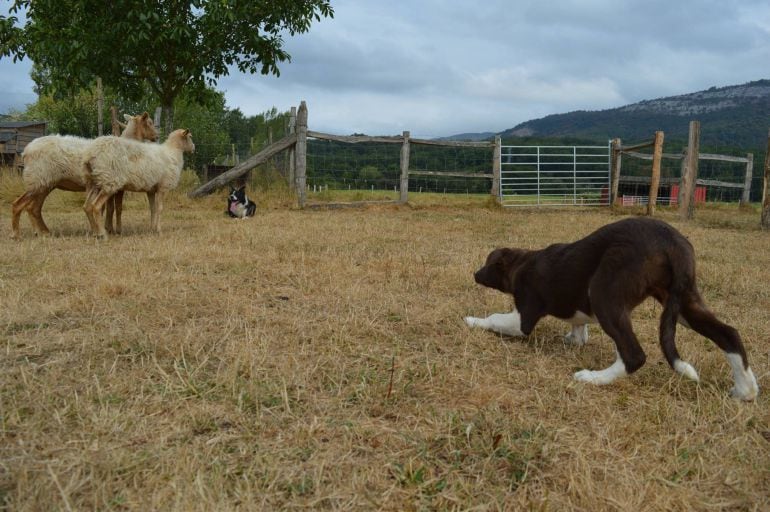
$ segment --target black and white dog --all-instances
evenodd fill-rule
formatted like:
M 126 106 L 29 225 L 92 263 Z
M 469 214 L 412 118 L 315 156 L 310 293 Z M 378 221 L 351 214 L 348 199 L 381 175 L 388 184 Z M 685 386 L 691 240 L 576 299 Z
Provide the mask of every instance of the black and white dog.
M 227 199 L 227 208 L 226 213 L 231 217 L 244 219 L 248 217 L 254 216 L 256 209 L 256 204 L 246 196 L 245 185 L 244 185 L 239 188 L 230 187 L 230 193 Z
M 752 400 L 758 395 L 758 387 L 739 334 L 734 328 L 718 320 L 706 307 L 696 286 L 694 250 L 688 239 L 664 222 L 647 218 L 632 218 L 609 224 L 575 243 L 551 245 L 541 250 L 497 249 L 490 253 L 483 267 L 474 274 L 477 283 L 514 295 L 515 309 L 510 314 L 493 314 L 486 318 L 465 317 L 466 324 L 511 336 L 528 336 L 539 320 L 549 314 L 573 325 L 566 341 L 583 345 L 587 340 L 587 323 L 598 323 L 616 344 L 617 359 L 610 367 L 599 371 L 581 370 L 574 374 L 575 380 L 599 384 L 607 384 L 636 371 L 645 363 L 646 357 L 633 331 L 630 316 L 631 311 L 650 295 L 664 306 L 660 320 L 660 344 L 664 356 L 675 371 L 696 381 L 699 375 L 692 366 L 681 359 L 675 345 L 676 322 L 710 339 L 724 351 L 732 370 L 735 383 L 730 395 L 743 400 Z

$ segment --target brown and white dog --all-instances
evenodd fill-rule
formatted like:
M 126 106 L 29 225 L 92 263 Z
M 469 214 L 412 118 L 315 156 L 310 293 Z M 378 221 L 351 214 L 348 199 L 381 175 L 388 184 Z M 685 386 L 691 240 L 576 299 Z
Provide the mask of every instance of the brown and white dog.
M 647 218 L 632 218 L 609 224 L 575 243 L 551 245 L 541 250 L 497 249 L 490 253 L 483 267 L 474 274 L 477 283 L 513 295 L 516 308 L 509 314 L 494 314 L 486 318 L 465 317 L 466 324 L 511 336 L 528 336 L 539 320 L 548 314 L 572 324 L 572 330 L 566 337 L 569 342 L 583 345 L 587 340 L 587 323 L 598 323 L 616 344 L 617 359 L 610 367 L 599 371 L 582 370 L 574 374 L 575 380 L 599 384 L 607 384 L 634 372 L 644 364 L 646 357 L 633 331 L 630 317 L 631 311 L 650 295 L 664 306 L 660 321 L 660 344 L 664 356 L 675 371 L 694 380 L 699 381 L 697 371 L 680 357 L 675 345 L 675 334 L 677 322 L 710 339 L 724 351 L 732 370 L 735 383 L 730 395 L 743 400 L 752 400 L 758 395 L 758 387 L 739 334 L 734 328 L 718 320 L 705 306 L 695 283 L 695 263 L 693 247 L 683 235 L 664 222 Z

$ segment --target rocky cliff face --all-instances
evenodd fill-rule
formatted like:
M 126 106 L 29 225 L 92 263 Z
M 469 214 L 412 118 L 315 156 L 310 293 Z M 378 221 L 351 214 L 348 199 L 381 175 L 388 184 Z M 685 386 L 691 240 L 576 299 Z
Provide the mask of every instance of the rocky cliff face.
M 710 89 L 688 94 L 644 101 L 617 108 L 600 111 L 580 111 L 552 115 L 522 123 L 501 133 L 502 137 L 576 137 L 605 141 L 609 138 L 619 137 L 630 140 L 649 138 L 656 130 L 664 130 L 667 140 L 686 137 L 690 120 L 701 121 L 701 144 L 740 149 L 764 149 L 770 121 L 770 80 L 760 80 L 740 85 Z

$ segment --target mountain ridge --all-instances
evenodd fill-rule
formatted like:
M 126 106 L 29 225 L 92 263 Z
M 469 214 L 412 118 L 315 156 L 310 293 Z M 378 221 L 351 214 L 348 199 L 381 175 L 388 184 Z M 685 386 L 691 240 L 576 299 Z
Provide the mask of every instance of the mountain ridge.
M 770 122 L 770 79 L 762 79 L 738 85 L 711 88 L 691 93 L 648 100 L 610 109 L 593 111 L 581 110 L 551 115 L 527 121 L 498 133 L 503 139 L 540 138 L 573 138 L 602 142 L 618 137 L 630 143 L 651 138 L 656 130 L 664 131 L 667 143 L 683 142 L 687 139 L 690 121 L 697 120 L 701 122 L 701 146 L 736 151 L 765 150 Z

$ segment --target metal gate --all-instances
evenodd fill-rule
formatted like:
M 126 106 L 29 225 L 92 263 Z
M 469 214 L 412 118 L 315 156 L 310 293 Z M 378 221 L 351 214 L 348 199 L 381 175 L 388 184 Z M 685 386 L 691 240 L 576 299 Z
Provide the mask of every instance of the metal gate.
M 609 205 L 610 168 L 611 147 L 609 143 L 605 146 L 501 146 L 499 201 L 505 206 L 562 206 L 566 205 L 589 206 Z

